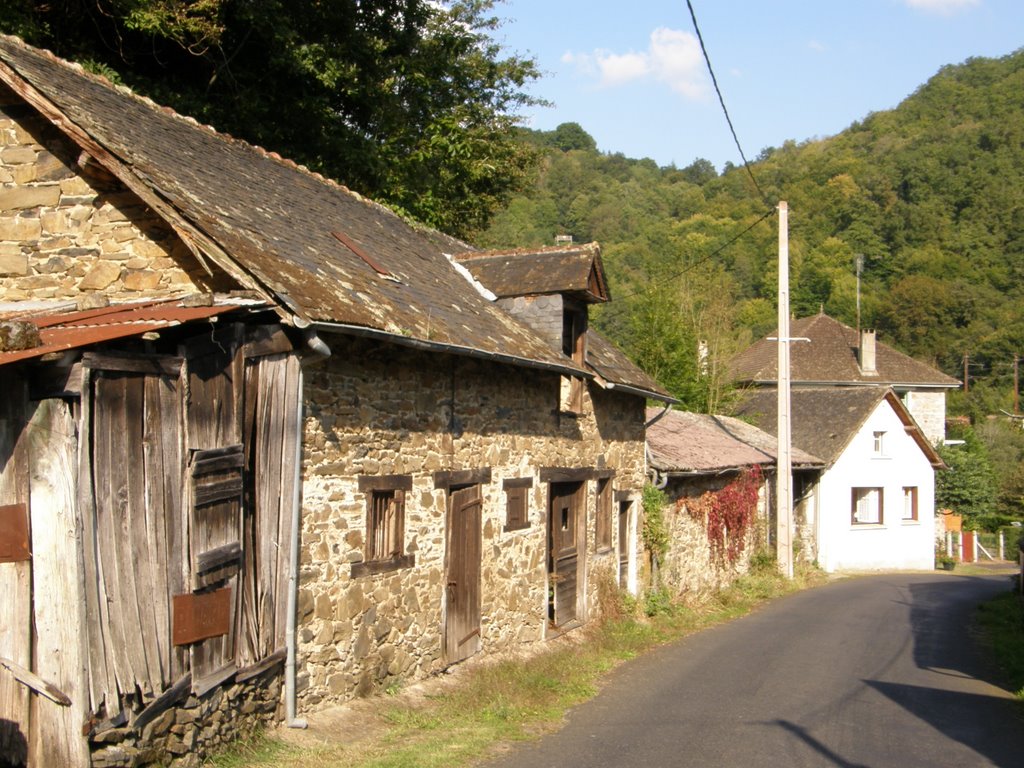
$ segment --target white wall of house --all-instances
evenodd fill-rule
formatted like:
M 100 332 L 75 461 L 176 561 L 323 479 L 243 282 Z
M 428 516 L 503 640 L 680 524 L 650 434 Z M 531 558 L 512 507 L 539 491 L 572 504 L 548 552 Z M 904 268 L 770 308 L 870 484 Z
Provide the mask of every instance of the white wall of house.
M 826 572 L 847 570 L 933 569 L 934 562 L 934 470 L 923 452 L 907 431 L 890 404 L 882 400 L 835 464 L 822 474 L 820 485 L 819 563 Z M 911 519 L 908 509 L 912 494 L 916 494 L 916 519 Z M 862 500 L 856 521 L 853 513 L 855 490 Z M 881 499 L 880 520 L 875 520 L 879 495 Z

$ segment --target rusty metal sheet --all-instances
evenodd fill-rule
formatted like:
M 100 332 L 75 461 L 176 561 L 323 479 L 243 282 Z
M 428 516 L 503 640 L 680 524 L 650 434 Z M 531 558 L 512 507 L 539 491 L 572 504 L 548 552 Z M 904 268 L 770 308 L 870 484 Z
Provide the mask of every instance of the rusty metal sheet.
M 31 556 L 29 537 L 28 507 L 25 503 L 8 505 L 0 505 L 0 563 L 11 563 L 29 560 Z
M 147 302 L 140 304 L 118 305 L 95 310 L 32 316 L 25 318 L 39 326 L 42 344 L 35 348 L 0 353 L 0 365 L 37 357 L 50 353 L 80 348 L 121 338 L 136 336 L 165 328 L 212 317 L 241 308 L 239 304 L 231 304 L 197 307 L 183 307 L 178 300 L 159 302 Z
M 196 594 L 173 595 L 172 643 L 179 646 L 194 643 L 208 638 L 226 635 L 230 631 L 231 621 L 231 587 L 226 587 L 211 592 Z

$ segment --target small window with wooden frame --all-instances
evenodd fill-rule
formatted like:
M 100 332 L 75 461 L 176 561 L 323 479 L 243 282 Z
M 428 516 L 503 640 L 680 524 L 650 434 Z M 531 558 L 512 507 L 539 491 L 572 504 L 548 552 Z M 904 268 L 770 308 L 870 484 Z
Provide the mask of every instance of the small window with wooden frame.
M 585 366 L 586 352 L 587 310 L 565 299 L 563 306 L 562 348 L 564 354 L 571 358 L 574 363 L 581 368 Z M 563 378 L 563 397 L 562 410 L 572 413 L 581 413 L 583 408 L 583 398 L 584 380 L 576 375 Z
M 367 508 L 364 561 L 352 564 L 351 573 L 353 577 L 386 572 L 414 566 L 414 555 L 404 553 L 405 504 L 407 495 L 412 489 L 412 477 L 408 475 L 383 475 L 379 476 L 364 476 L 359 478 L 359 491 L 366 495 Z
M 533 484 L 533 477 L 527 478 L 512 478 L 503 480 L 503 488 L 506 498 L 506 516 L 505 531 L 521 530 L 529 527 L 529 497 Z
M 902 518 L 903 522 L 918 522 L 918 488 L 915 486 L 907 486 L 903 488 L 903 498 L 904 502 Z
M 851 521 L 854 526 L 865 525 L 882 525 L 884 521 L 883 511 L 884 507 L 884 493 L 882 487 L 856 487 L 851 489 Z
M 613 490 L 612 477 L 597 479 L 595 519 L 595 548 L 597 552 L 606 552 L 612 550 L 612 536 Z

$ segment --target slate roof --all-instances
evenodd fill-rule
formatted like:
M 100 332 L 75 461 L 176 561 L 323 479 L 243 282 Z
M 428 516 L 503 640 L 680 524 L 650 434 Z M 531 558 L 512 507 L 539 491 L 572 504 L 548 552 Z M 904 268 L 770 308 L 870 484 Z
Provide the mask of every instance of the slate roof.
M 953 388 L 959 386 L 959 381 L 876 340 L 876 375 L 863 375 L 858 362 L 859 339 L 857 331 L 824 314 L 793 320 L 790 327 L 790 337 L 807 337 L 811 341 L 793 341 L 790 346 L 792 384 L 859 384 Z M 777 382 L 777 342 L 767 337 L 756 342 L 732 360 L 730 367 L 735 381 L 773 384 Z M 770 336 L 777 337 L 777 329 Z
M 566 293 L 574 295 L 590 303 L 603 302 L 610 300 L 598 243 L 498 251 L 472 251 L 459 253 L 455 256 L 473 275 L 499 298 L 516 296 Z
M 888 401 L 910 435 L 934 467 L 944 467 L 942 461 L 892 388 L 876 387 L 807 387 L 791 389 L 791 432 L 793 445 L 822 459 L 830 466 L 838 459 L 869 416 L 884 399 Z M 777 389 L 764 388 L 749 391 L 737 410 L 738 415 L 750 420 L 755 426 L 773 435 L 777 434 Z
M 634 364 L 626 355 L 609 341 L 592 329 L 587 329 L 587 349 L 586 362 L 588 367 L 596 373 L 601 381 L 610 389 L 617 389 L 654 399 L 670 402 L 679 402 L 651 377 Z
M 455 270 L 434 240 L 385 208 L 280 157 L 200 125 L 10 36 L 0 36 L 0 80 L 11 86 L 166 219 L 200 258 L 217 265 L 246 289 L 256 291 L 283 309 L 281 313 L 298 325 L 319 324 L 328 329 L 379 334 L 399 343 L 417 341 L 421 346 L 590 376 L 525 326 L 478 293 Z
M 777 454 L 777 441 L 775 437 L 741 420 L 725 416 L 701 414 L 671 410 L 647 428 L 647 442 L 651 466 L 663 473 L 674 474 L 713 474 L 744 469 L 756 465 L 775 465 Z M 796 448 L 793 452 L 792 464 L 795 469 L 810 469 L 823 466 L 824 462 Z M 649 408 L 647 412 L 648 421 L 657 417 L 661 409 Z

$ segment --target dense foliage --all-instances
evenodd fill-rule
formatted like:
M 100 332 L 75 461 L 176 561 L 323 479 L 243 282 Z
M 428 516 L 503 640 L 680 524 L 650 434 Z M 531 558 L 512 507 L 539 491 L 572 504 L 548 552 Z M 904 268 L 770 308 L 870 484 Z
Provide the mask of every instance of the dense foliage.
M 969 528 L 984 527 L 985 519 L 993 513 L 997 490 L 996 480 L 986 447 L 971 428 L 958 433 L 965 442 L 961 445 L 941 446 L 937 449 L 949 470 L 936 473 L 935 503 L 938 510 L 946 509 L 965 516 Z
M 517 188 L 536 160 L 530 147 L 514 139 L 515 111 L 532 100 L 522 89 L 538 75 L 531 59 L 503 55 L 490 36 L 499 23 L 489 14 L 495 0 L 456 0 L 444 4 L 421 0 L 70 0 L 58 4 L 39 0 L 8 0 L 0 20 L 0 31 L 14 33 L 209 124 L 310 166 L 362 193 L 391 204 L 444 231 L 462 236 L 485 225 L 494 210 Z
M 1024 51 L 999 59 L 975 59 L 945 68 L 894 110 L 872 114 L 835 137 L 763 150 L 752 170 L 771 202 L 786 199 L 790 208 L 791 307 L 798 317 L 823 310 L 852 326 L 856 321 L 855 256 L 863 256 L 862 321 L 879 329 L 880 339 L 961 379 L 967 357 L 971 393 L 950 403 L 954 409 L 977 416 L 1011 408 L 1012 359 L 1024 345 Z M 771 207 L 757 193 L 744 169 L 727 166 L 721 175 L 703 158 L 682 169 L 598 152 L 571 127 L 529 135 L 530 142 L 545 149 L 545 160 L 531 193 L 515 198 L 482 238 L 495 246 L 551 243 L 555 234 L 572 234 L 577 241 L 600 240 L 615 300 L 596 322 L 694 410 L 720 408 L 729 391 L 714 376 L 721 359 L 775 326 L 777 233 L 774 217 L 757 222 Z M 697 341 L 707 341 L 707 358 L 699 358 Z

